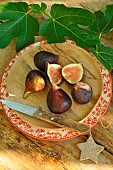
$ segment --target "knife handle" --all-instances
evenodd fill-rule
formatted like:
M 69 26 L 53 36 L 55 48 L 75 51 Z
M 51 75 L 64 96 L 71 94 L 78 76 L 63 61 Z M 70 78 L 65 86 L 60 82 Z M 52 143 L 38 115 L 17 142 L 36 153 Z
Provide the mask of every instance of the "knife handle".
M 73 120 L 73 126 L 71 126 L 67 123 L 64 121 L 62 125 L 62 123 L 60 120 L 58 123 L 54 121 L 44 118 L 36 114 L 33 115 L 33 116 L 40 120 L 50 124 L 58 127 L 59 128 L 65 128 L 71 131 L 76 132 L 80 135 L 85 135 L 91 132 L 91 129 L 87 126 L 85 124 L 81 123 L 78 122 Z M 65 126 L 64 124 L 65 122 Z M 68 123 L 68 120 L 67 121 Z

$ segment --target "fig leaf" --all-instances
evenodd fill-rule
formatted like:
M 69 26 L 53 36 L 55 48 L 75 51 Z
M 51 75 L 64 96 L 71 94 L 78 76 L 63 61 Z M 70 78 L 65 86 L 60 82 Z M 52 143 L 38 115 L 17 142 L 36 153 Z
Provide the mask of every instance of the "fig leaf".
M 17 2 L 15 3 L 7 2 L 0 5 L 0 20 L 4 22 L 1 24 L 0 25 L 0 48 L 5 48 L 15 37 L 17 38 L 16 45 L 16 50 L 18 51 L 22 49 L 24 47 L 34 42 L 34 35 L 37 31 L 38 32 L 39 27 L 38 20 L 35 18 L 29 15 L 29 11 L 30 12 L 28 8 L 28 4 L 24 2 Z M 32 29 L 31 27 L 32 24 Z
M 90 48 L 90 50 L 96 57 L 103 65 L 103 66 L 109 70 L 110 71 L 112 71 L 113 67 L 113 48 L 107 47 L 106 47 L 103 45 L 97 45 L 95 50 L 95 48 Z
M 65 36 L 67 36 L 74 40 L 77 44 L 78 45 L 84 48 L 88 48 L 94 46 L 99 42 L 99 38 L 97 34 L 89 30 L 87 30 L 81 26 L 88 26 L 92 24 L 95 20 L 95 18 L 94 14 L 87 10 L 80 8 L 74 8 L 66 7 L 65 5 L 61 4 L 53 4 L 51 8 L 49 19 L 42 22 L 40 26 L 39 31 L 40 35 L 46 36 L 48 43 L 60 43 L 65 41 Z
M 48 7 L 47 6 L 45 3 L 41 3 L 41 7 L 37 4 L 31 4 L 32 10 L 33 13 L 38 14 L 42 13 L 44 11 L 46 11 L 44 10 Z
M 109 32 L 113 27 L 113 5 L 107 5 L 104 11 L 103 12 L 101 11 L 100 10 L 95 12 L 96 19 L 90 27 L 91 30 L 100 34 L 100 36 L 103 34 L 105 34 Z

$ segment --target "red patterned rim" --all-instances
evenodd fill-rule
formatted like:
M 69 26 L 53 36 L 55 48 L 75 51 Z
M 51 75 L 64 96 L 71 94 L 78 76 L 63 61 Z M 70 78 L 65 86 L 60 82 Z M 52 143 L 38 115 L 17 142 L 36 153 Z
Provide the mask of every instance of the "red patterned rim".
M 79 132 L 75 131 L 72 131 L 68 129 L 64 128 L 51 129 L 41 128 L 40 127 L 36 128 L 35 126 L 29 124 L 21 119 L 15 112 L 15 111 L 7 107 L 6 105 L 2 104 L 3 109 L 7 117 L 12 124 L 18 129 L 25 134 L 31 136 L 31 137 L 43 140 L 52 140 L 50 141 L 56 140 L 56 141 L 60 140 L 64 140 L 76 137 L 80 135 Z M 99 121 L 105 113 L 110 103 L 112 95 L 112 81 L 110 73 L 107 69 L 103 67 L 100 62 L 96 60 L 98 64 L 102 75 L 103 81 L 103 88 L 102 93 L 100 97 L 95 106 L 87 116 L 82 120 L 80 122 L 85 124 L 91 128 L 99 122 Z M 1 90 L 0 95 L 1 93 L 1 99 L 6 99 L 9 95 L 8 91 L 7 90 L 7 85 L 6 81 L 8 76 L 8 73 L 12 66 L 21 54 L 25 51 L 35 46 L 40 46 L 41 43 L 46 43 L 46 41 L 42 41 L 29 45 L 31 46 L 26 47 L 18 53 L 15 56 L 10 62 L 6 68 L 3 74 L 1 84 Z M 67 40 L 66 43 L 73 43 L 73 41 L 69 40 Z

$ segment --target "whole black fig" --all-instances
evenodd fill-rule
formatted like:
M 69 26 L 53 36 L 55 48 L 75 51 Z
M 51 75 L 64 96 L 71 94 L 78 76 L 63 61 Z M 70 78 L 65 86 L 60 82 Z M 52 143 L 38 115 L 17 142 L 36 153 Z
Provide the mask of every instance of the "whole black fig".
M 92 93 L 92 89 L 90 85 L 86 83 L 82 82 L 78 82 L 73 88 L 71 92 L 72 96 L 72 98 L 73 98 L 75 102 L 77 102 L 81 104 L 85 104 L 89 102 L 91 100 L 93 92 Z
M 41 72 L 37 70 L 32 70 L 27 74 L 25 84 L 25 91 L 23 97 L 24 98 L 26 98 L 30 93 L 35 92 L 42 90 L 45 86 L 46 82 L 46 78 L 44 74 Z
M 41 51 L 37 53 L 36 53 L 34 57 L 34 63 L 36 67 L 42 71 L 45 71 L 46 63 L 50 63 L 50 64 L 54 63 L 54 64 L 58 63 L 59 56 L 50 52 L 46 51 Z
M 52 85 L 47 95 L 47 103 L 49 110 L 53 113 L 59 114 L 63 113 L 67 111 L 71 108 L 72 103 L 71 99 L 65 91 L 64 91 L 59 87 L 55 85 Z

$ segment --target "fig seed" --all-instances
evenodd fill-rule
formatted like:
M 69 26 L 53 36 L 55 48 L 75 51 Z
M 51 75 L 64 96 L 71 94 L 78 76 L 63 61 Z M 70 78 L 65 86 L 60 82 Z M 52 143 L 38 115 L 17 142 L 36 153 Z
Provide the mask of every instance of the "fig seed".
M 80 63 L 78 64 L 71 63 L 73 64 L 69 64 L 63 67 L 62 71 L 62 75 L 67 82 L 71 84 L 75 84 L 81 80 L 83 76 L 83 68 L 81 64 Z
M 62 66 L 58 64 L 51 64 L 47 63 L 47 75 L 51 84 L 55 84 L 56 85 L 60 84 L 62 80 L 62 76 L 61 72 L 62 70 Z

